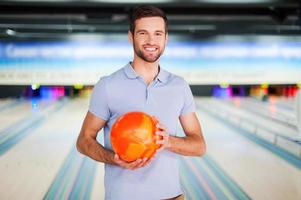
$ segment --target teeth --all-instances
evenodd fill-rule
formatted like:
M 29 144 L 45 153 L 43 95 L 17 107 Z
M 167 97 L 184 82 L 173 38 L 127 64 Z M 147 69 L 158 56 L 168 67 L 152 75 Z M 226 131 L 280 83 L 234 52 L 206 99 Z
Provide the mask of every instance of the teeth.
M 148 51 L 155 51 L 157 49 L 155 48 L 144 48 Z

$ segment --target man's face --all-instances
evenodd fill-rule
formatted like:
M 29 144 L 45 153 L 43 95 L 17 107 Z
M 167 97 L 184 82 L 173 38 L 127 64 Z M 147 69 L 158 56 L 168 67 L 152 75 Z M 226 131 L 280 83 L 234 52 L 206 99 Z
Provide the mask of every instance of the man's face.
M 129 36 L 130 40 L 133 44 L 134 49 L 136 56 L 140 57 L 142 59 L 147 62 L 156 62 L 162 54 L 165 48 L 165 46 L 167 42 L 167 35 L 165 31 L 165 24 L 164 20 L 160 17 L 144 17 L 146 18 L 142 18 L 135 21 L 135 28 L 134 35 L 132 35 L 129 31 Z

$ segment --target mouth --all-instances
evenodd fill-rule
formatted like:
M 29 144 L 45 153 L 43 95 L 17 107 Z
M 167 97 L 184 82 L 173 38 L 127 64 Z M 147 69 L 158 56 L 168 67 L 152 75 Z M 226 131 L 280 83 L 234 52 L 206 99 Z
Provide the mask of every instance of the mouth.
M 154 47 L 144 47 L 144 50 L 148 52 L 154 52 L 158 50 L 158 48 Z

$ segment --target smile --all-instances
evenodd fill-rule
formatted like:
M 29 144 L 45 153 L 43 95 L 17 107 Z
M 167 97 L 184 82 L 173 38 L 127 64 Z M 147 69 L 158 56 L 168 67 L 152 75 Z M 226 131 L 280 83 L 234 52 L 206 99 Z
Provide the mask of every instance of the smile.
M 157 48 L 153 47 L 147 47 L 143 49 L 147 50 L 145 51 L 153 52 L 157 50 Z

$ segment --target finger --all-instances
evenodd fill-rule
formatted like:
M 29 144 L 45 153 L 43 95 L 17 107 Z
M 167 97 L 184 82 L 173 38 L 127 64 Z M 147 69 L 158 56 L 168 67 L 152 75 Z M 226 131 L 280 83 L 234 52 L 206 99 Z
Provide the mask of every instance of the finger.
M 164 140 L 160 140 L 156 141 L 157 146 L 158 145 L 162 145 L 162 146 L 166 144 L 166 141 Z M 161 148 L 161 147 L 160 146 L 160 148 Z
M 155 125 L 158 130 L 157 125 L 159 123 L 159 119 L 155 116 L 152 116 L 152 119 L 155 124 Z
M 141 160 L 140 158 L 130 163 L 128 163 L 128 168 L 132 170 L 138 168 L 136 167 L 140 165 L 139 164 L 142 162 L 142 158 Z
M 159 123 L 157 123 L 156 127 L 160 130 L 166 131 L 167 129 L 163 124 Z
M 133 169 L 136 169 L 141 167 L 143 165 L 144 161 L 144 159 L 141 159 L 141 162 L 137 163 L 137 165 L 133 166 L 132 170 Z
M 142 159 L 142 162 L 136 167 L 139 168 L 145 166 L 145 164 L 148 160 L 148 158 L 146 157 Z
M 156 136 L 157 135 L 165 137 L 168 135 L 165 131 L 157 130 L 156 132 Z
M 151 162 L 152 158 L 150 158 L 146 160 L 141 167 L 145 167 L 146 166 Z
M 118 155 L 115 155 L 114 158 L 116 164 L 124 168 L 128 168 L 128 162 L 124 161 L 125 160 L 120 159 Z
M 158 143 L 164 142 L 168 142 L 169 138 L 169 136 L 166 132 L 162 131 L 157 131 L 156 133 L 155 142 L 157 143 L 158 140 L 160 142 Z
M 123 161 L 119 158 L 118 154 L 115 154 L 114 157 L 115 162 L 119 163 Z
M 152 116 L 152 119 L 157 122 L 159 122 L 159 120 L 156 116 Z
M 142 167 L 144 162 L 142 158 L 141 161 L 135 165 L 130 168 L 133 170 L 134 170 Z
M 119 158 L 118 154 L 115 153 L 114 158 L 116 160 L 120 159 Z

